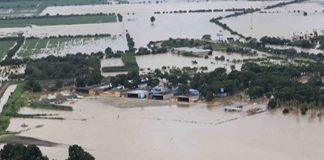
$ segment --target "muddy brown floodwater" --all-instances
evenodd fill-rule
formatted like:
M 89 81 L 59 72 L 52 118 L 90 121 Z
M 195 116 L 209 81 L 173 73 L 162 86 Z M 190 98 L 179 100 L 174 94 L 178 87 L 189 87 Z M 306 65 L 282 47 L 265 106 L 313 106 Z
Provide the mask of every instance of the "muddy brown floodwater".
M 168 103 L 160 103 L 125 99 L 113 100 L 109 98 L 85 98 L 73 104 L 74 112 L 49 111 L 52 113 L 56 113 L 65 118 L 65 121 L 32 119 L 12 119 L 9 130 L 14 131 L 27 130 L 21 127 L 23 123 L 31 129 L 21 133 L 20 136 L 26 136 L 61 144 L 79 144 L 100 160 L 112 159 L 117 160 L 150 160 L 154 159 L 165 160 L 213 160 L 217 159 L 228 160 L 246 159 L 253 160 L 321 160 L 324 156 L 323 150 L 324 146 L 324 124 L 317 118 L 311 119 L 307 116 L 301 116 L 293 114 L 283 115 L 280 110 L 273 112 L 268 111 L 251 116 L 246 116 L 246 112 L 238 113 L 224 113 L 222 105 L 209 105 L 202 103 L 192 105 L 180 106 Z M 41 147 L 42 151 L 52 159 L 66 159 L 68 155 L 66 145 L 54 147 Z M 20 113 L 50 113 L 46 110 L 23 108 Z M 133 107 L 120 107 L 130 102 Z M 243 104 L 248 107 L 263 106 L 257 104 L 253 105 Z M 35 127 L 41 125 L 44 127 Z

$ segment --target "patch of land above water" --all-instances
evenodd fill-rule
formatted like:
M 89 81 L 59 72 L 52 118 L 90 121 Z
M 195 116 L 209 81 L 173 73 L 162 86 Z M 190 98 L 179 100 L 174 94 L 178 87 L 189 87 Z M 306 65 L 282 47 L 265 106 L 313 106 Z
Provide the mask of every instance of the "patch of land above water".
M 32 25 L 42 26 L 55 25 L 67 25 L 80 24 L 99 23 L 103 23 L 116 22 L 116 16 L 114 15 L 98 14 L 94 14 L 92 15 L 77 15 L 61 16 L 59 15 L 55 16 L 51 16 L 31 17 L 11 18 L 5 19 L 1 19 L 0 22 L 0 28 L 17 27 L 25 27 L 29 26 L 32 27 Z

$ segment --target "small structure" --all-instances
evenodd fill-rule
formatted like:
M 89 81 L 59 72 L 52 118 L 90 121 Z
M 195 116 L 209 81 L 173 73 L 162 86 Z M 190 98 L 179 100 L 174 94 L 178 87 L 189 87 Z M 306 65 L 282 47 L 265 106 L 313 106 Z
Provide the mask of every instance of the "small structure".
M 147 90 L 131 90 L 133 91 L 128 91 L 127 93 L 127 97 L 130 98 L 135 98 L 144 99 L 148 97 L 149 93 Z
M 185 55 L 190 56 L 204 57 L 210 55 L 211 51 L 209 50 L 197 48 L 181 47 L 179 48 L 174 48 L 172 52 L 172 53 Z
M 180 95 L 176 97 L 178 102 L 195 102 L 199 101 L 200 94 L 198 90 L 194 89 L 189 89 L 189 92 L 188 93 L 184 95 Z
M 199 95 L 194 95 L 189 94 L 185 95 L 181 95 L 176 97 L 177 98 L 177 102 L 189 102 L 187 103 L 193 102 L 197 102 L 199 99 Z
M 173 97 L 173 93 L 169 92 L 162 92 L 158 93 L 152 94 L 152 99 L 155 100 L 168 100 L 172 98 Z

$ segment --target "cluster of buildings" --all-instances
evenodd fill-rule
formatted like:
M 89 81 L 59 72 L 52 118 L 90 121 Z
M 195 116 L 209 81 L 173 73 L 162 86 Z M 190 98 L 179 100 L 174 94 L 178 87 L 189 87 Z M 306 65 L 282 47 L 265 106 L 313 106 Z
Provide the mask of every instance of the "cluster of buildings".
M 97 86 L 87 87 L 77 88 L 76 90 L 77 92 L 81 92 L 87 94 L 91 96 L 115 97 L 133 98 L 140 99 L 162 100 L 171 100 L 179 102 L 189 102 L 187 103 L 195 102 L 199 101 L 200 95 L 199 91 L 195 89 L 189 89 L 187 93 L 185 94 L 179 94 L 177 88 L 173 89 L 169 89 L 169 88 L 164 86 L 164 85 L 154 87 L 150 89 L 149 89 L 147 85 L 143 84 L 136 89 L 126 89 L 123 87 L 117 87 L 113 88 L 109 85 L 105 86 Z

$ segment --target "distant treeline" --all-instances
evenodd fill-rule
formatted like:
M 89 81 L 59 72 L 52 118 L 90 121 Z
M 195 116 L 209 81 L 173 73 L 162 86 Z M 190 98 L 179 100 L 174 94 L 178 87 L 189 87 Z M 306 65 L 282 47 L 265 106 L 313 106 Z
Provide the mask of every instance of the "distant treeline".
M 37 37 L 31 36 L 33 37 L 27 37 L 26 40 L 31 39 L 45 39 L 60 38 L 81 38 L 96 37 L 111 37 L 111 34 L 88 34 L 86 35 L 65 35 L 51 36 L 40 38 L 41 37 Z
M 231 28 L 227 26 L 227 24 L 220 22 L 220 19 L 222 19 L 222 17 L 217 17 L 219 18 L 214 18 L 209 21 L 213 23 L 214 23 L 219 26 L 225 30 L 229 31 L 232 35 L 236 35 L 240 37 L 241 38 L 245 38 L 243 39 L 247 38 L 245 36 L 241 34 L 236 31 L 232 30 Z
M 281 2 L 277 4 L 271 5 L 264 8 L 267 9 L 271 9 L 284 6 L 289 5 L 294 3 L 298 3 L 303 2 L 308 0 L 292 0 L 294 1 L 285 2 Z
M 221 12 L 248 12 L 252 9 L 250 8 L 232 8 L 228 9 L 205 9 L 189 10 L 183 10 L 167 11 L 155 11 L 154 14 L 169 14 L 186 13 L 200 13 Z M 259 10 L 261 9 L 256 9 Z
M 279 45 L 283 45 L 294 46 L 304 48 L 310 49 L 315 47 L 317 43 L 316 39 L 304 39 L 292 41 L 291 40 L 277 37 L 271 37 L 265 36 L 261 38 L 260 41 L 262 44 Z
M 103 15 L 109 16 L 113 16 L 117 14 L 113 13 L 107 13 L 109 14 L 99 13 L 92 14 L 86 13 L 88 14 L 76 14 L 62 15 L 58 14 L 54 15 L 49 15 L 49 14 L 38 16 L 29 16 L 13 17 L 3 17 L 0 21 L 3 20 L 11 20 L 28 19 L 33 19 L 50 18 L 59 18 L 74 17 L 91 16 L 105 16 Z
M 100 70 L 101 66 L 98 58 L 94 56 L 82 54 L 78 54 L 74 55 L 69 55 L 62 57 L 48 56 L 48 57 L 35 60 L 30 60 L 27 64 L 25 72 L 25 79 L 30 80 L 40 80 L 61 79 L 65 79 L 76 78 L 76 85 L 79 87 L 83 87 L 88 85 L 92 85 L 100 83 L 102 78 Z

